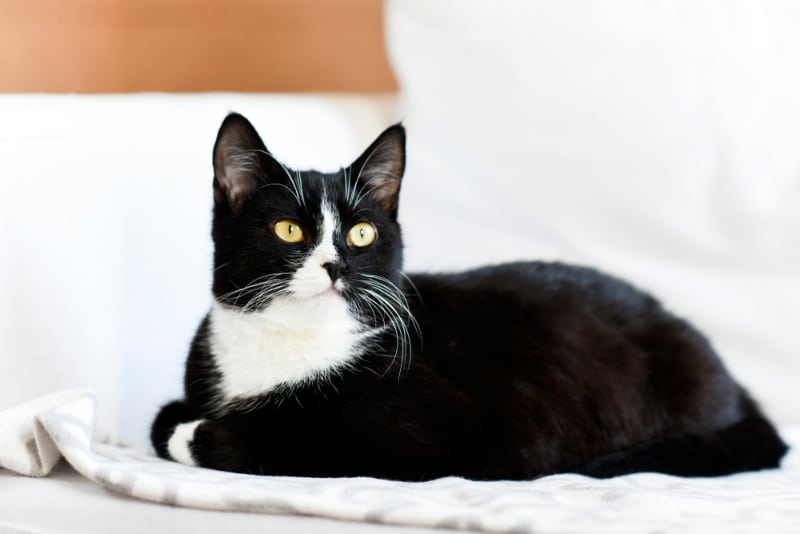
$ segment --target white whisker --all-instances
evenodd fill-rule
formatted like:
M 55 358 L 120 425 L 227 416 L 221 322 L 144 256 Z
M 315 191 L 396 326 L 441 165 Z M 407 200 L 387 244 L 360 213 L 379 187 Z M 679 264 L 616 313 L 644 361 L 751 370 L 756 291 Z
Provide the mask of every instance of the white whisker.
M 286 281 L 286 277 L 281 273 L 276 273 L 262 276 L 255 279 L 243 287 L 235 289 L 227 293 L 217 296 L 216 301 L 224 303 L 233 298 L 232 306 L 239 306 L 240 299 L 247 296 L 247 300 L 241 308 L 243 313 L 259 308 L 269 300 L 285 291 Z
M 242 158 L 249 158 L 252 162 L 254 159 L 252 155 L 255 154 L 263 154 L 270 158 L 281 167 L 288 179 L 294 190 L 282 184 L 273 184 L 276 185 L 282 185 L 288 189 L 293 195 L 297 203 L 302 206 L 305 206 L 305 201 L 302 189 L 302 181 L 298 184 L 295 180 L 295 177 L 291 174 L 286 166 L 271 153 L 268 150 L 254 149 L 242 154 Z M 258 163 L 256 160 L 255 162 L 256 166 Z
M 409 367 L 412 345 L 412 338 L 409 331 L 409 326 L 413 327 L 419 338 L 421 339 L 421 330 L 418 323 L 414 317 L 405 296 L 398 286 L 385 277 L 366 273 L 361 273 L 358 279 L 359 283 L 354 284 L 354 290 L 357 300 L 369 308 L 372 320 L 376 322 L 383 322 L 385 326 L 390 327 L 396 342 L 394 359 L 399 359 L 401 372 Z M 364 320 L 369 320 L 362 311 L 361 315 Z

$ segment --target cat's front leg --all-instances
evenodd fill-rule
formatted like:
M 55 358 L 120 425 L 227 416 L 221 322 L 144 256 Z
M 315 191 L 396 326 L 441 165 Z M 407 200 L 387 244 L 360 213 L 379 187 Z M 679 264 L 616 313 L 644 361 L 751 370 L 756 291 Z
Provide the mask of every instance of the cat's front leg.
M 443 451 L 454 448 L 440 447 L 438 443 L 421 442 L 416 438 L 419 434 L 408 427 L 389 423 L 385 427 L 377 425 L 374 420 L 359 426 L 366 417 L 336 418 L 327 413 L 314 415 L 302 410 L 293 411 L 288 407 L 288 414 L 267 414 L 259 412 L 228 414 L 217 417 L 184 422 L 177 425 L 168 440 L 166 456 L 186 465 L 259 475 L 324 476 L 370 476 L 408 480 L 423 480 L 460 472 Z
M 198 465 L 192 453 L 192 446 L 194 442 L 195 434 L 198 427 L 205 420 L 197 420 L 192 422 L 182 423 L 177 425 L 167 443 L 167 451 L 170 458 L 185 465 L 194 466 Z
M 167 450 L 172 459 L 185 465 L 205 467 L 222 470 L 249 473 L 263 473 L 257 454 L 253 454 L 253 438 L 235 427 L 223 417 L 219 419 L 201 419 L 178 424 L 168 441 Z
M 158 456 L 164 458 L 168 458 L 172 457 L 168 449 L 168 444 L 175 431 L 176 427 L 184 423 L 189 423 L 197 420 L 202 416 L 195 410 L 184 400 L 175 400 L 162 407 L 157 415 L 151 428 L 151 442 Z M 186 433 L 185 429 L 182 433 Z

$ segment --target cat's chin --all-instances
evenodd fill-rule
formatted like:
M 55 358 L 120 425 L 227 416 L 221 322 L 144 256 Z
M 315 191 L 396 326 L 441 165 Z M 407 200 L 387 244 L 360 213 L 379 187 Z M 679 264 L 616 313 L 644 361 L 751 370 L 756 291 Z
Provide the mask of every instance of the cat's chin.
M 315 298 L 324 298 L 337 297 L 341 297 L 341 294 L 332 286 L 315 295 Z

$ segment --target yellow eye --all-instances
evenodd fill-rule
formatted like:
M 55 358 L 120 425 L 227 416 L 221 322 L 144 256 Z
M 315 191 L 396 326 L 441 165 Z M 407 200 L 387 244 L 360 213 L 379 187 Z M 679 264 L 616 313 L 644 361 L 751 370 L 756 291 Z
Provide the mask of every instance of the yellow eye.
M 352 245 L 358 247 L 365 247 L 373 243 L 377 235 L 377 232 L 374 226 L 368 222 L 360 222 L 353 226 L 348 233 L 348 242 Z
M 274 231 L 277 236 L 284 241 L 291 243 L 295 243 L 300 242 L 303 238 L 303 233 L 302 229 L 298 223 L 291 220 L 285 219 L 277 222 L 274 226 Z

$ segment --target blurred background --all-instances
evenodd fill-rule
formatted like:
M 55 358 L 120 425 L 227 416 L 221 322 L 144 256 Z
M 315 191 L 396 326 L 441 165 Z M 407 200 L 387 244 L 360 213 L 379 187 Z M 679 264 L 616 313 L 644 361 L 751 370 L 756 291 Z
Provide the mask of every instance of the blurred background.
M 230 0 L 0 0 L 0 387 L 0 409 L 60 388 L 87 386 L 97 390 L 100 436 L 146 448 L 149 424 L 159 405 L 181 394 L 183 363 L 189 342 L 210 301 L 211 150 L 218 125 L 229 110 L 249 116 L 270 149 L 291 166 L 329 170 L 350 163 L 386 125 L 402 119 L 408 130 L 408 165 L 400 204 L 408 270 L 450 270 L 515 259 L 557 259 L 595 266 L 632 280 L 705 330 L 733 372 L 780 424 L 800 423 L 800 136 L 800 5 L 787 0 L 580 1 L 376 0 Z
M 383 3 L 379 0 L 338 0 L 332 3 L 309 0 L 126 0 L 1 0 L 0 11 L 0 88 L 3 92 L 110 93 L 152 91 L 181 92 L 222 91 L 269 92 L 350 91 L 387 92 L 396 91 L 396 83 L 386 56 L 383 38 Z

